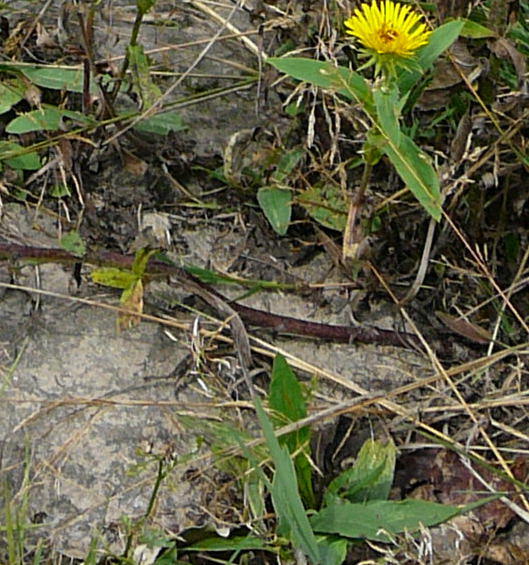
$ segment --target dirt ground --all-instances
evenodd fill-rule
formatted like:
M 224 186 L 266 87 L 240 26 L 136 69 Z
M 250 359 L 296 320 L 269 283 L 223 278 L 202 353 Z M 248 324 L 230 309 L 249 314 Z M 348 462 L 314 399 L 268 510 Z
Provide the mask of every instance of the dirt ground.
M 132 522 L 141 520 L 150 504 L 162 458 L 170 467 L 148 517 L 152 527 L 175 537 L 200 527 L 226 535 L 242 526 L 245 500 L 226 471 L 214 466 L 207 427 L 225 420 L 256 432 L 241 360 L 241 340 L 225 307 L 232 305 L 242 318 L 252 352 L 250 374 L 258 392 L 267 390 L 271 357 L 282 352 L 312 394 L 311 413 L 366 395 L 378 397 L 364 409 L 314 425 L 320 442 L 314 454 L 325 480 L 347 465 L 366 437 L 393 438 L 400 451 L 395 489 L 421 498 L 417 489 L 429 484 L 428 496 L 445 503 L 462 504 L 461 491 L 488 491 L 460 462 L 450 460 L 446 453 L 478 455 L 524 484 L 527 466 L 525 395 L 527 379 L 527 195 L 523 127 L 513 132 L 517 154 L 476 103 L 467 112 L 473 145 L 461 151 L 453 146 L 454 121 L 429 129 L 447 103 L 467 86 L 441 67 L 417 105 L 415 127 L 432 133 L 422 140 L 438 161 L 442 178 L 454 184 L 447 216 L 437 228 L 425 280 L 403 309 L 396 304 L 414 284 L 430 224 L 423 210 L 400 193 L 392 203 L 393 186 L 403 187 L 386 162 L 375 171 L 363 214 L 381 219 L 382 226 L 365 234 L 368 249 L 355 273 L 340 261 L 342 233 L 318 222 L 300 206 L 296 208 L 286 237 L 274 232 L 255 200 L 256 184 L 271 179 L 275 154 L 303 146 L 306 160 L 290 186 L 297 192 L 328 177 L 339 178 L 356 154 L 361 129 L 355 113 L 308 87 L 304 92 L 263 65 L 260 55 L 298 49 L 310 56 L 343 55 L 332 24 L 339 13 L 350 13 L 354 2 L 160 2 L 144 17 L 139 36 L 166 104 L 178 110 L 187 129 L 162 136 L 133 130 L 124 133 L 120 122 L 68 138 L 71 163 L 64 171 L 65 144 L 45 148 L 49 167 L 17 178 L 4 166 L 0 196 L 0 244 L 57 250 L 65 232 L 77 231 L 93 256 L 108 252 L 127 258 L 144 245 L 161 247 L 177 268 L 189 265 L 240 279 L 278 283 L 273 290 L 214 282 L 198 293 L 178 276 L 153 276 L 143 295 L 145 319 L 129 329 L 117 332 L 119 290 L 93 283 L 91 262 L 27 261 L 18 253 L 0 263 L 0 460 L 3 502 L 24 515 L 27 548 L 43 541 L 53 554 L 84 560 L 95 540 L 111 555 L 123 554 Z M 515 497 L 506 514 L 497 508 L 430 531 L 420 542 L 399 539 L 392 562 L 522 563 L 529 555 L 524 498 Z M 4 60 L 81 65 L 83 22 L 89 3 L 42 2 L 37 20 L 27 14 L 36 7 L 22 0 L 2 10 Z M 94 17 L 92 63 L 117 73 L 137 14 L 133 1 L 103 2 Z M 503 85 L 496 86 L 495 110 L 506 132 L 526 115 L 526 83 L 514 92 Z M 333 327 L 366 329 L 366 338 L 330 339 L 286 325 L 291 318 Z M 471 41 L 461 40 L 454 56 L 465 56 L 474 70 L 486 56 Z M 471 9 L 457 2 L 439 2 L 438 18 L 463 16 Z M 120 92 L 115 101 L 120 109 L 138 108 L 137 92 Z M 296 95 L 303 99 L 306 113 L 292 117 L 283 110 Z M 68 196 L 54 197 L 51 189 L 65 173 L 72 190 Z M 359 168 L 347 172 L 350 186 L 359 184 Z M 493 486 L 512 495 L 515 487 L 507 481 Z M 510 54 L 517 73 L 524 59 Z M 57 103 L 57 95 L 44 91 L 44 100 Z M 35 143 L 39 135 L 26 133 L 25 144 Z M 478 46 L 498 55 L 499 45 Z M 283 318 L 259 317 L 257 311 Z

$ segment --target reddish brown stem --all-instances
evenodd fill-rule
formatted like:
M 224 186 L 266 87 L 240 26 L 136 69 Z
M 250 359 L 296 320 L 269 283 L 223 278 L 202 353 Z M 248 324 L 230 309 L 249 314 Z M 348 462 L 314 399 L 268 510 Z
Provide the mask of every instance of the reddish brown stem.
M 360 327 L 341 326 L 307 321 L 285 316 L 274 314 L 232 302 L 212 288 L 194 277 L 180 267 L 152 259 L 148 265 L 148 275 L 162 275 L 175 277 L 185 287 L 186 283 L 192 287 L 200 286 L 227 303 L 237 312 L 245 323 L 259 327 L 270 328 L 279 333 L 293 334 L 341 342 L 372 343 L 417 348 L 421 346 L 418 337 L 409 333 L 364 326 Z M 81 262 L 106 267 L 131 268 L 135 256 L 123 255 L 108 251 L 91 252 L 80 258 L 64 250 L 56 248 L 41 248 L 0 242 L 0 259 L 15 261 L 21 259 L 42 262 L 53 262 L 67 264 L 73 264 Z

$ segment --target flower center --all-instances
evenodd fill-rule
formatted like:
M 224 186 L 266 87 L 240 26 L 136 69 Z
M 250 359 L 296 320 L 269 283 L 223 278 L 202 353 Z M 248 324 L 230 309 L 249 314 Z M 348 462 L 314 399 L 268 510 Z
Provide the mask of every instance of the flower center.
M 382 28 L 378 32 L 379 37 L 382 42 L 388 44 L 395 40 L 399 36 L 399 32 L 385 23 Z

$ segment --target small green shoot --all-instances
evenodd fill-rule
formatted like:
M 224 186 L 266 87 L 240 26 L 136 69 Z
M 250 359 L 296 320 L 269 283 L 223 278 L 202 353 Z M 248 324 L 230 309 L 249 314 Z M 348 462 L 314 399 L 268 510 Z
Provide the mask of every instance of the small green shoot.
M 370 500 L 386 500 L 389 495 L 393 481 L 396 457 L 396 449 L 392 442 L 383 443 L 373 439 L 365 441 L 359 452 L 354 465 L 337 476 L 329 485 L 324 496 L 324 506 L 346 499 L 351 502 L 364 502 Z
M 143 297 L 144 285 L 143 280 L 149 259 L 159 250 L 143 248 L 136 252 L 135 258 L 132 266 L 131 271 L 117 268 L 107 267 L 94 269 L 91 274 L 93 282 L 109 287 L 122 289 L 122 293 L 120 299 L 120 305 L 130 312 L 119 313 L 117 320 L 117 327 L 118 331 L 129 329 L 139 324 L 141 319 L 138 315 L 143 312 Z

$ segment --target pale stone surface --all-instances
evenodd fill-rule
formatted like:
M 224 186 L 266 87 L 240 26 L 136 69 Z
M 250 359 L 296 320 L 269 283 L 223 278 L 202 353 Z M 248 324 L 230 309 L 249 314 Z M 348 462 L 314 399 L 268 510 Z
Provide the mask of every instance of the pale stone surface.
M 169 406 L 162 404 L 175 400 L 174 380 L 145 382 L 144 376 L 163 376 L 169 374 L 187 350 L 167 339 L 155 325 L 144 324 L 126 334 L 116 335 L 114 314 L 94 308 L 71 307 L 34 315 L 39 319 L 31 322 L 33 329 L 21 343 L 24 349 L 16 369 L 4 377 L 0 431 L 2 439 L 2 465 L 12 489 L 21 497 L 23 465 L 29 465 L 31 514 L 45 513 L 45 522 L 57 548 L 71 555 L 86 555 L 87 545 L 96 529 L 102 531 L 125 515 L 139 518 L 146 509 L 153 485 L 156 465 L 149 463 L 142 471 L 140 466 L 149 459 L 137 451 L 151 448 L 156 454 L 169 449 L 185 455 L 194 451 L 193 439 L 177 425 L 177 415 L 187 404 Z M 190 524 L 185 513 L 198 496 L 180 477 L 181 472 L 175 471 L 161 494 L 158 520 L 160 525 L 178 529 Z M 172 513 L 163 514 L 169 506 Z

